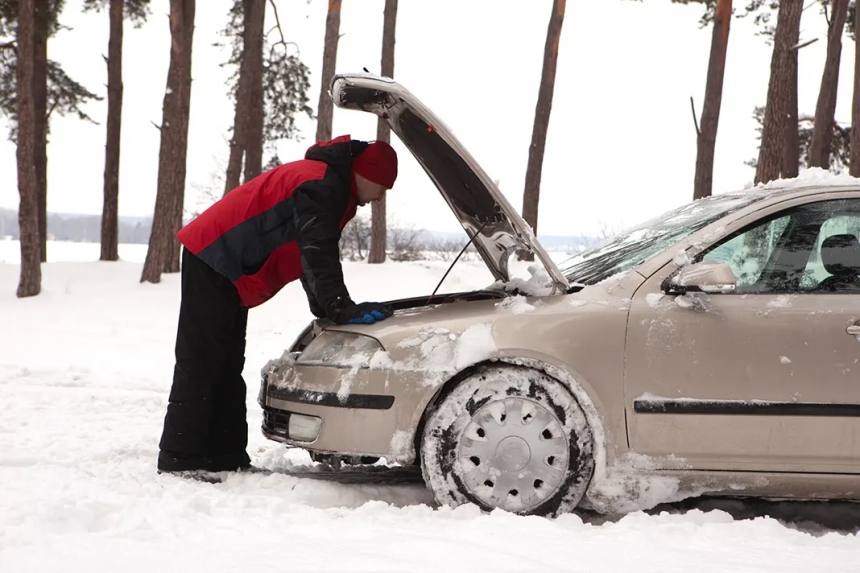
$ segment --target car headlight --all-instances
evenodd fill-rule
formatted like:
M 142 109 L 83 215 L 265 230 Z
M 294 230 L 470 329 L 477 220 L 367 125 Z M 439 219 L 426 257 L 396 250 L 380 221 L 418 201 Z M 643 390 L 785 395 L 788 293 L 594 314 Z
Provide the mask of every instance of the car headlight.
M 339 367 L 368 367 L 374 354 L 382 349 L 381 344 L 374 338 L 354 333 L 335 331 L 324 331 L 312 340 L 296 360 L 296 364 Z

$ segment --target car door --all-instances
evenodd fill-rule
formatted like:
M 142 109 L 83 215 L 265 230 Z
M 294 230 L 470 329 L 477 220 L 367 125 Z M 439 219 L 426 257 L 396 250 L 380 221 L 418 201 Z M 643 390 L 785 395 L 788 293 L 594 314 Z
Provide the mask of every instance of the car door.
M 807 202 L 780 209 L 771 207 L 738 231 L 698 250 L 692 261 L 721 261 L 730 265 L 738 281 L 733 293 L 667 295 L 660 289 L 664 279 L 678 269 L 672 262 L 648 279 L 633 297 L 629 318 L 625 374 L 625 396 L 631 450 L 642 454 L 683 458 L 691 469 L 860 473 L 860 338 L 854 335 L 860 322 L 860 200 L 855 192 L 846 199 Z

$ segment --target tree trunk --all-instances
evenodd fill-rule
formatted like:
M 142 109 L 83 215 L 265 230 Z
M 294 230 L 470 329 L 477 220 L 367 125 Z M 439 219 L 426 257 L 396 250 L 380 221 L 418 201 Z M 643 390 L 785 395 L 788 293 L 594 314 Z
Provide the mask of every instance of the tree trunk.
M 164 99 L 156 201 L 148 250 L 140 282 L 159 283 L 161 272 L 179 272 L 179 244 L 175 236 L 182 224 L 186 169 L 187 138 L 190 107 L 191 75 L 191 56 L 195 11 L 195 0 L 170 0 L 171 52 L 167 83 Z
M 534 123 L 528 158 L 523 201 L 523 218 L 529 224 L 536 236 L 538 230 L 538 214 L 542 168 L 552 104 L 558 57 L 558 50 L 567 0 L 554 0 L 546 39 L 540 87 L 536 106 Z M 530 252 L 521 252 L 518 257 L 522 260 L 534 261 L 534 254 Z
M 704 102 L 701 119 L 701 129 L 697 139 L 697 158 L 694 185 L 694 200 L 712 195 L 714 156 L 721 104 L 727 50 L 732 12 L 732 0 L 717 0 Z
M 786 130 L 782 174 L 783 178 L 793 178 L 799 176 L 800 150 L 799 120 L 798 81 L 798 49 L 791 49 L 789 56 L 789 94 L 788 111 L 786 115 Z
M 48 0 L 35 0 L 33 75 L 33 94 L 35 139 L 33 151 L 36 174 L 40 260 L 45 263 L 47 259 L 47 136 L 48 124 L 47 93 L 47 45 L 51 15 L 51 9 Z
M 765 183 L 779 178 L 781 172 L 787 161 L 788 131 L 790 124 L 790 111 L 792 84 L 792 79 L 796 80 L 796 75 L 792 78 L 792 53 L 796 56 L 796 51 L 792 49 L 798 42 L 803 0 L 782 0 L 779 10 L 771 63 L 770 76 L 763 128 L 755 179 L 756 183 Z M 798 125 L 795 121 L 795 132 Z
M 249 79 L 248 110 L 244 173 L 244 181 L 246 182 L 261 174 L 262 168 L 264 115 L 263 80 L 263 34 L 266 0 L 244 0 L 246 16 L 243 31 L 243 60 L 247 61 Z
M 384 196 L 382 199 L 371 204 L 371 233 L 368 257 L 368 263 L 373 264 L 379 264 L 384 263 L 386 259 L 387 237 L 386 206 L 386 201 Z M 390 142 L 390 126 L 383 120 L 379 117 L 377 128 L 377 140 Z
M 371 240 L 368 259 L 369 264 L 379 264 L 385 262 L 386 258 L 387 230 L 385 197 L 381 200 L 372 203 L 371 228 Z M 385 0 L 381 64 L 381 76 L 393 78 L 394 72 L 395 32 L 398 0 Z M 377 128 L 377 140 L 389 142 L 390 138 L 390 127 L 383 119 L 379 117 Z
M 851 146 L 850 153 L 850 166 L 849 171 L 851 176 L 860 177 L 860 38 L 855 38 L 855 45 L 854 89 L 853 93 L 852 112 Z M 860 31 L 860 10 L 855 10 L 855 30 Z
M 247 60 L 244 55 L 240 64 L 239 80 L 237 88 L 234 116 L 233 133 L 230 143 L 230 150 L 225 180 L 225 195 L 240 185 L 241 176 L 246 146 L 246 137 L 247 127 L 249 82 Z
M 110 36 L 107 62 L 108 74 L 108 107 L 104 178 L 104 194 L 101 233 L 101 248 L 100 261 L 118 261 L 118 189 L 122 103 L 123 93 L 122 70 L 123 18 L 123 0 L 110 0 Z
M 816 109 L 813 131 L 808 160 L 808 166 L 829 169 L 837 95 L 843 33 L 847 16 L 848 0 L 833 0 L 830 27 L 829 26 L 827 52 Z
M 330 82 L 335 72 L 339 34 L 341 8 L 342 0 L 329 0 L 324 45 L 324 51 L 322 69 L 320 80 L 321 84 L 318 108 L 318 120 L 316 136 L 316 141 L 329 141 L 332 137 L 333 103 L 329 94 Z
M 34 162 L 35 124 L 33 94 L 33 70 L 35 45 L 34 0 L 19 0 L 17 38 L 18 61 L 16 76 L 16 91 L 18 112 L 17 159 L 17 174 L 20 199 L 19 212 L 19 227 L 21 254 L 20 279 L 17 291 L 18 298 L 39 295 L 41 286 L 40 247 L 36 174 Z

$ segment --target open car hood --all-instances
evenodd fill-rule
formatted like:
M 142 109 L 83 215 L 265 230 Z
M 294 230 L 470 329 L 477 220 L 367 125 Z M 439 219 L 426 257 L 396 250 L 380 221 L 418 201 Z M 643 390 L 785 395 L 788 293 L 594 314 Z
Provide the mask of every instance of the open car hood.
M 368 74 L 343 74 L 333 77 L 330 91 L 334 104 L 340 108 L 361 110 L 375 114 L 384 119 L 425 170 L 455 214 L 483 259 L 496 279 L 509 282 L 508 261 L 513 252 L 520 249 L 532 251 L 542 263 L 553 282 L 553 292 L 566 292 L 569 283 L 536 239 L 530 227 L 511 206 L 493 182 L 447 127 L 411 93 L 393 80 Z

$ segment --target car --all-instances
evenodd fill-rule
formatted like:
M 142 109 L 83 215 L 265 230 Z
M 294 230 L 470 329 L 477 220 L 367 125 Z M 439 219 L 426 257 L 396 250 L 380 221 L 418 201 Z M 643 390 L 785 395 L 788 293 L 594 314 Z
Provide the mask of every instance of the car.
M 390 79 L 364 74 L 347 74 L 334 77 L 330 92 L 337 107 L 373 113 L 386 121 L 439 189 L 497 281 L 484 290 L 393 301 L 394 317 L 372 325 L 336 325 L 319 319 L 310 324 L 283 355 L 263 368 L 259 400 L 263 413 L 262 431 L 267 438 L 310 451 L 315 460 L 366 463 L 382 457 L 389 463 L 420 466 L 425 482 L 441 505 L 475 504 L 483 509 L 552 516 L 580 507 L 602 513 L 626 512 L 698 495 L 860 500 L 860 180 L 809 169 L 801 177 L 705 198 L 682 206 L 556 265 L 500 191 L 444 124 L 405 88 Z M 534 252 L 538 264 L 530 280 L 509 277 L 508 258 L 521 248 Z

